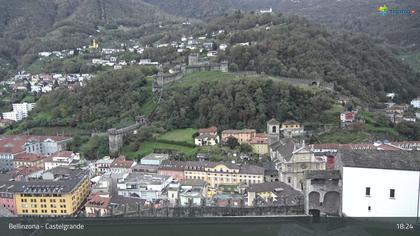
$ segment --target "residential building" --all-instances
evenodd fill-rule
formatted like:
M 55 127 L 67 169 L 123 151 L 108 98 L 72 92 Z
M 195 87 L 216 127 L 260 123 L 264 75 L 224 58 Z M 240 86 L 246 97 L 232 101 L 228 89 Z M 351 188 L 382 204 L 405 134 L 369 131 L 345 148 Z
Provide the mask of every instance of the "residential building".
M 303 195 L 301 192 L 294 189 L 292 187 L 285 183 L 277 181 L 278 182 L 270 182 L 255 184 L 251 185 L 248 189 L 248 198 L 247 205 L 250 206 L 278 205 L 290 206 L 295 205 L 303 205 Z
M 302 135 L 305 134 L 303 124 L 302 126 L 299 122 L 292 120 L 288 120 L 290 121 L 286 121 L 281 124 L 281 128 L 280 130 L 284 137 L 289 137 L 289 138 L 293 137 L 297 137 Z
M 166 176 L 170 176 L 175 180 L 179 181 L 185 179 L 184 170 L 187 163 L 188 162 L 176 161 L 171 161 L 167 160 L 162 162 L 158 169 L 158 174 L 161 175 Z
M 104 196 L 99 193 L 93 193 L 88 197 L 87 202 L 85 205 L 85 213 L 86 217 L 100 217 L 109 216 L 110 214 L 109 203 L 110 205 L 110 199 L 109 195 L 105 196 Z
M 340 121 L 343 123 L 350 123 L 354 122 L 355 118 L 355 113 L 351 111 L 345 111 L 340 114 Z
M 417 151 L 392 151 L 340 150 L 337 155 L 336 168 L 340 170 L 342 174 L 342 204 L 341 208 L 343 216 L 354 217 L 418 217 L 420 201 L 419 203 L 420 167 L 420 153 Z
M 28 116 L 28 112 L 32 110 L 35 106 L 35 103 L 16 103 L 12 105 L 13 109 L 13 111 L 3 113 L 3 119 L 6 119 L 15 121 L 19 121 L 27 117 Z
M 12 191 L 14 188 L 14 182 L 12 181 L 8 181 L 7 179 L 3 181 L 1 179 L 0 182 L 0 206 L 3 206 L 13 214 L 15 215 L 17 214 L 16 207 L 16 202 L 14 196 L 14 192 Z
M 14 120 L 6 119 L 0 119 L 0 128 L 5 128 L 9 126 L 15 122 Z
M 142 158 L 141 157 L 140 163 L 143 165 L 159 165 L 163 162 L 162 161 L 170 159 L 169 158 L 169 154 L 167 154 L 161 153 L 163 154 L 157 153 L 152 153 L 148 155 Z
M 13 162 L 13 166 L 14 168 L 25 167 L 43 167 L 43 165 L 44 165 L 42 156 L 38 154 L 28 153 L 20 153 L 15 156 Z
M 146 174 L 135 172 L 130 173 L 126 174 L 121 178 L 117 178 L 117 183 L 118 195 L 129 197 L 136 197 L 150 201 L 162 198 L 164 190 L 173 180 L 172 176 L 164 176 L 153 174 Z
M 198 180 L 191 179 L 189 180 L 184 180 L 180 182 L 180 187 L 178 197 L 179 195 L 179 205 L 182 206 L 202 206 L 207 196 L 207 184 L 206 182 L 202 180 Z
M 123 173 L 127 171 L 129 171 L 130 172 L 132 167 L 133 167 L 138 163 L 136 162 L 131 160 L 127 160 L 125 156 L 119 156 L 119 157 L 115 159 L 112 163 L 110 167 L 111 172 L 114 173 Z
M 199 135 L 194 139 L 195 143 L 195 145 L 200 146 L 212 146 L 216 145 L 220 143 L 220 141 L 219 137 L 217 133 L 217 127 L 214 127 L 213 125 L 213 127 L 202 129 L 199 130 Z
M 414 99 L 410 102 L 411 106 L 413 106 L 415 108 L 420 108 L 420 97 L 418 97 Z
M 95 168 L 95 172 L 98 173 L 102 173 L 102 174 L 107 172 L 110 171 L 111 167 L 111 163 L 112 164 L 114 160 L 109 157 L 110 156 L 106 156 L 101 159 L 96 161 L 95 162 L 94 164 Z
M 264 155 L 269 153 L 268 146 L 268 139 L 267 134 L 263 133 L 259 133 L 261 134 L 255 134 L 257 135 L 253 138 L 251 140 L 249 143 L 251 145 L 253 152 L 257 154 Z
M 16 212 L 18 216 L 72 216 L 77 212 L 81 205 L 89 194 L 89 184 L 88 171 L 86 170 L 74 169 L 59 167 L 49 170 L 43 174 L 41 179 L 26 181 L 15 181 L 9 191 L 14 193 L 16 205 Z
M 244 199 L 242 195 L 238 194 L 221 193 L 213 196 L 212 201 L 213 201 L 213 205 L 220 207 L 244 207 L 245 205 Z
M 62 136 L 42 136 L 20 135 L 13 135 L 9 136 L 5 135 L 0 137 L 0 171 L 7 171 L 13 169 L 13 161 L 16 155 L 26 153 L 38 154 L 44 156 L 50 155 L 52 153 L 65 149 L 68 142 L 71 141 L 71 138 Z
M 222 163 L 212 162 L 195 162 L 189 161 L 185 166 L 185 179 L 200 179 L 206 181 L 210 186 L 215 187 L 222 185 L 238 185 L 242 183 L 247 184 L 251 184 L 260 183 L 264 182 L 264 168 L 258 166 L 243 164 Z
M 78 153 L 74 153 L 71 151 L 59 151 L 61 152 L 57 152 L 46 158 L 45 158 L 44 162 L 44 166 L 45 170 L 49 170 L 59 166 L 67 167 L 77 164 L 80 160 L 80 156 Z
M 231 137 L 236 138 L 240 144 L 243 143 L 249 143 L 256 135 L 256 130 L 254 129 L 243 129 L 241 130 L 226 130 L 222 131 L 222 142 L 224 143 Z

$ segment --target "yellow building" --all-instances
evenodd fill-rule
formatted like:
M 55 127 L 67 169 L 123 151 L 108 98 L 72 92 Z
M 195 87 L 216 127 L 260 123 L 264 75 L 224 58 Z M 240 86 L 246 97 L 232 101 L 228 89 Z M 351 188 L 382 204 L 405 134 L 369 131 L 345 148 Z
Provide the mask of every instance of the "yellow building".
M 237 185 L 241 183 L 245 184 L 249 184 L 264 183 L 264 168 L 257 166 L 252 165 L 225 163 L 203 162 L 189 162 L 185 165 L 184 174 L 186 179 L 200 179 L 205 181 L 212 187 L 216 187 L 220 185 Z
M 258 134 L 251 140 L 249 144 L 250 144 L 252 148 L 254 153 L 262 155 L 267 154 L 269 153 L 268 144 L 268 138 L 266 134 L 264 133 L 260 134 Z
M 89 184 L 88 171 L 86 170 L 63 168 L 65 167 L 57 167 L 44 173 L 41 180 L 37 180 L 24 182 L 16 182 L 17 186 L 14 187 L 14 191 L 16 204 L 16 212 L 18 216 L 69 216 L 74 215 L 89 194 L 90 190 Z

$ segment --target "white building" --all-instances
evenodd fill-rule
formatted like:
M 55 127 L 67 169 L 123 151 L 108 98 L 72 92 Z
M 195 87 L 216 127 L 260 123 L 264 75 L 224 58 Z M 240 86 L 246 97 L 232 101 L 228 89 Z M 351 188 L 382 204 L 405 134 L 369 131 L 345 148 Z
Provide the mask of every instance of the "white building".
M 416 97 L 418 98 L 413 99 L 410 104 L 414 107 L 416 108 L 420 108 L 420 97 Z
M 169 154 L 164 154 L 152 153 L 142 158 L 140 162 L 141 162 L 142 165 L 161 165 L 162 161 L 170 159 L 169 158 Z
M 74 162 L 78 162 L 80 159 L 80 155 L 76 154 L 71 151 L 61 151 L 52 155 L 44 161 L 44 169 L 47 170 L 52 169 L 59 166 L 65 166 L 63 167 L 69 166 Z
M 336 166 L 340 168 L 342 172 L 342 215 L 352 217 L 416 217 L 419 209 L 420 163 L 420 152 L 390 151 L 365 151 L 341 151 L 338 156 Z
M 7 119 L 17 121 L 19 121 L 27 117 L 28 116 L 28 112 L 32 110 L 35 106 L 35 103 L 16 103 L 12 105 L 13 109 L 13 111 L 3 113 L 3 119 Z

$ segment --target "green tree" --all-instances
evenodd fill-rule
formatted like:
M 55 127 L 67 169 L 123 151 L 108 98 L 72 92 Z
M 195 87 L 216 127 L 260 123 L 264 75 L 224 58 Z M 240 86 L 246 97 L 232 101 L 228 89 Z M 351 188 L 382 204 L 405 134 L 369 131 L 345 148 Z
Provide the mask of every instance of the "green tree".
M 231 149 L 233 149 L 237 147 L 238 145 L 239 147 L 239 143 L 237 139 L 233 137 L 229 137 L 227 140 L 225 145 L 229 147 Z

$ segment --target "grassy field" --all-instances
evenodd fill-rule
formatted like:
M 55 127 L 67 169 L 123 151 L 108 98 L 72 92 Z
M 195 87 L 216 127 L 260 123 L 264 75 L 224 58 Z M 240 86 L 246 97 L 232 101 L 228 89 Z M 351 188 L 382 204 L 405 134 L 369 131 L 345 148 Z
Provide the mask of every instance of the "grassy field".
M 203 72 L 197 72 L 189 74 L 183 77 L 179 82 L 174 84 L 174 86 L 179 87 L 187 87 L 192 86 L 198 82 L 196 81 L 207 81 L 211 82 L 212 81 L 225 80 L 229 80 L 236 79 L 235 75 L 231 73 L 226 73 L 215 71 L 207 71 Z
M 187 128 L 185 129 L 177 129 L 169 131 L 158 136 L 156 140 L 152 140 L 144 142 L 139 145 L 139 150 L 135 151 L 130 150 L 129 147 L 124 147 L 122 151 L 128 157 L 132 159 L 136 159 L 142 157 L 151 153 L 156 149 L 167 149 L 174 150 L 185 155 L 190 156 L 196 153 L 198 149 L 197 147 L 193 147 L 194 141 L 192 135 L 197 132 L 197 129 L 191 128 Z M 181 142 L 179 143 L 169 143 L 171 142 Z M 184 145 L 181 143 L 187 143 Z
M 178 152 L 183 153 L 188 156 L 190 156 L 196 153 L 197 149 L 197 148 L 190 147 L 181 145 L 172 144 L 164 143 L 157 141 L 147 141 L 140 144 L 140 148 L 136 151 L 130 151 L 128 147 L 124 147 L 122 151 L 124 155 L 126 155 L 128 158 L 135 159 L 145 156 L 151 153 L 156 149 L 167 149 L 174 150 Z
M 186 142 L 192 144 L 194 144 L 194 140 L 191 136 L 199 130 L 192 128 L 188 128 L 186 129 L 176 129 L 163 134 L 158 137 L 158 140 L 164 140 L 182 142 Z

